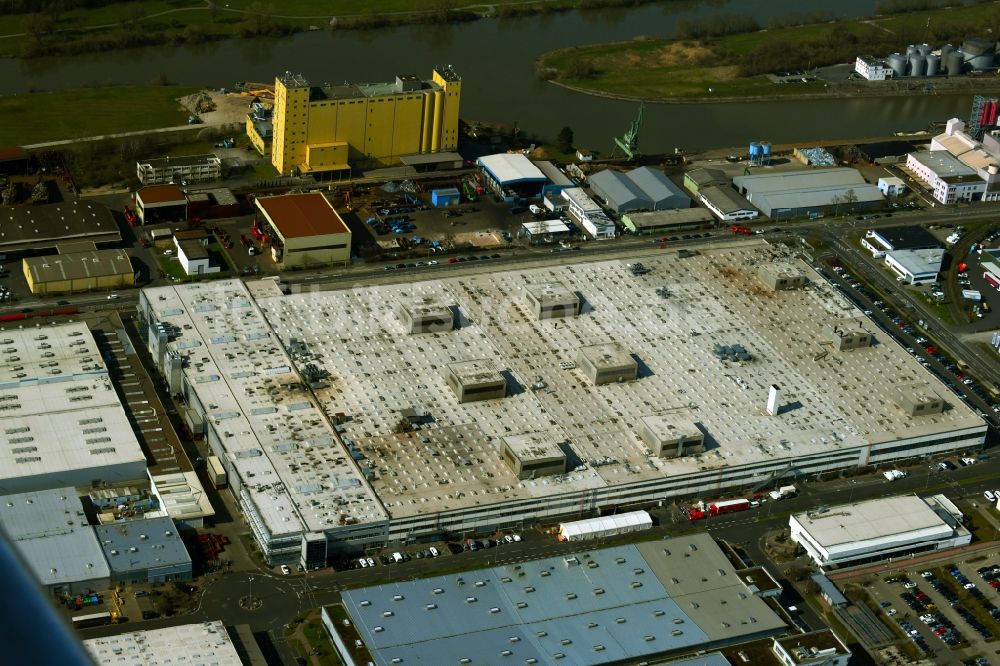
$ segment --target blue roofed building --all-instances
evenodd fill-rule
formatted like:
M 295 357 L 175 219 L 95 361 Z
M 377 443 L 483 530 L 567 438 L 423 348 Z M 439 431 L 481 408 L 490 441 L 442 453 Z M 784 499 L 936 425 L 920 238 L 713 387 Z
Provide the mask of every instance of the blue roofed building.
M 191 579 L 192 575 L 192 560 L 171 518 L 160 517 L 137 520 L 122 521 L 96 526 L 95 530 L 110 569 L 112 583 L 139 584 Z
M 693 653 L 781 634 L 787 626 L 764 601 L 748 589 L 714 540 L 705 533 L 658 541 L 614 547 L 424 579 L 386 584 L 345 591 L 342 597 L 349 625 L 338 619 L 340 608 L 323 608 L 323 622 L 345 663 L 446 663 L 519 663 L 588 665 Z M 361 641 L 368 653 L 359 662 L 356 641 Z
M 0 525 L 39 584 L 49 592 L 57 596 L 75 594 L 108 586 L 110 571 L 93 528 L 89 523 L 80 500 L 72 487 L 0 496 Z

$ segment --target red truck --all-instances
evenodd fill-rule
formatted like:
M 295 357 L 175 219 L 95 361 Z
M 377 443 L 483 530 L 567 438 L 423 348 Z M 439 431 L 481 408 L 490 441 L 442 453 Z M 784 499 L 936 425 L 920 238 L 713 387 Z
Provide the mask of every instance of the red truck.
M 126 205 L 123 210 L 126 219 L 130 226 L 136 226 L 138 220 L 137 216 L 135 212 L 132 208 Z
M 746 510 L 750 508 L 750 501 L 746 499 L 734 499 L 714 502 L 709 505 L 709 512 L 711 516 L 717 516 L 722 514 Z
M 735 224 L 734 223 L 731 227 L 732 233 L 737 234 L 751 235 L 755 233 L 752 229 Z

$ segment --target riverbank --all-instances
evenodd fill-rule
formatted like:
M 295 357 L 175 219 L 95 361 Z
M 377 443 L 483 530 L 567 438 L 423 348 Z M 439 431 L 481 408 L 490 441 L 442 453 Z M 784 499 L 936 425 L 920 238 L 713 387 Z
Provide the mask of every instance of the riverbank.
M 803 88 L 787 98 L 795 100 L 819 100 L 869 98 L 874 99 L 882 98 L 909 97 L 915 94 L 942 96 L 967 96 L 971 94 L 1000 93 L 1000 78 L 996 77 L 963 79 L 963 84 L 926 91 L 924 84 L 896 88 L 880 87 L 874 84 L 870 86 L 830 87 L 814 92 Z M 569 91 L 612 100 L 629 102 L 668 105 L 727 104 L 775 101 L 776 94 L 729 96 L 716 95 L 699 97 L 657 97 L 651 98 L 631 96 L 593 90 L 557 81 L 548 82 Z
M 820 64 L 851 63 L 861 53 L 887 54 L 905 49 L 908 43 L 959 44 L 968 35 L 986 31 L 986 27 L 1000 22 L 1000 5 L 993 3 L 914 12 L 893 16 L 836 21 L 696 39 L 639 39 L 558 49 L 541 54 L 534 64 L 539 77 L 573 90 L 623 100 L 704 102 L 763 100 L 774 98 L 818 99 L 840 95 L 878 96 L 912 94 L 914 85 L 923 86 L 932 81 L 934 87 L 924 92 L 979 92 L 979 82 L 966 86 L 963 77 L 868 83 L 849 79 L 850 65 L 830 74 L 817 74 L 815 68 Z M 801 76 L 777 78 L 772 72 L 801 72 Z
M 369 30 L 417 24 L 455 24 L 489 18 L 514 18 L 579 10 L 638 7 L 646 4 L 683 0 L 496 0 L 480 3 L 463 0 L 380 0 L 376 10 L 370 0 L 286 0 L 276 6 L 253 0 L 233 0 L 220 4 L 212 0 L 144 0 L 140 2 L 118 3 L 94 9 L 56 10 L 35 14 L 10 14 L 4 16 L 4 30 L 0 35 L 0 57 L 31 58 L 117 50 L 145 46 L 199 44 L 237 38 L 281 37 L 312 30 Z
M 179 99 L 194 92 L 196 88 L 177 86 L 117 86 L 112 87 L 86 88 L 54 92 L 32 93 L 0 97 L 0 116 L 4 121 L 0 126 L 0 146 L 30 145 L 51 141 L 148 130 L 184 125 L 190 113 L 180 105 Z

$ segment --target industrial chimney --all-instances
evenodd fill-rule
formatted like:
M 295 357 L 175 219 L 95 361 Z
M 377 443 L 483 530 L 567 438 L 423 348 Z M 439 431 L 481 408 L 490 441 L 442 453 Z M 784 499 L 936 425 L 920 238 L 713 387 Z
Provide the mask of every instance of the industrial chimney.
M 779 410 L 780 390 L 777 384 L 773 384 L 770 386 L 767 406 L 767 413 L 772 416 L 777 416 Z

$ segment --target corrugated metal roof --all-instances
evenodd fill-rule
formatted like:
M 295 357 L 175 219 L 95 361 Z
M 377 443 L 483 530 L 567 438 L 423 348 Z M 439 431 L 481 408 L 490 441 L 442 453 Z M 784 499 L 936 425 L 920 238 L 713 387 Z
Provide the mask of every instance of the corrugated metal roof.
M 717 640 L 729 640 L 735 636 L 756 636 L 779 632 L 785 624 L 746 588 L 711 537 L 703 534 L 655 542 L 642 551 L 634 544 L 455 574 L 346 591 L 341 598 L 376 663 L 390 663 L 394 657 L 405 663 L 457 663 L 465 657 L 476 663 L 499 663 L 508 658 L 519 663 L 535 658 L 538 664 L 598 664 L 693 648 Z M 666 569 L 691 580 L 697 591 L 673 599 L 663 578 Z M 669 549 L 685 565 L 681 571 L 666 553 Z M 682 559 L 692 544 L 697 544 L 695 556 Z M 722 576 L 715 571 L 724 567 L 729 575 Z M 696 600 L 704 593 L 704 608 Z
M 685 193 L 662 172 L 648 167 L 640 167 L 630 171 L 626 174 L 632 182 L 636 184 L 652 203 L 654 209 L 671 208 L 685 208 L 690 206 L 691 200 Z
M 603 199 L 608 206 L 617 211 L 627 211 L 645 208 L 651 208 L 652 203 L 642 190 L 623 173 L 610 170 L 605 170 L 592 175 L 588 179 L 589 185 L 596 195 Z
M 789 171 L 780 171 L 761 174 L 755 174 L 735 177 L 732 182 L 740 190 L 747 190 L 751 197 L 751 203 L 754 197 L 767 192 L 777 192 L 835 186 L 852 186 L 865 185 L 866 181 L 857 170 L 849 168 L 830 168 Z

